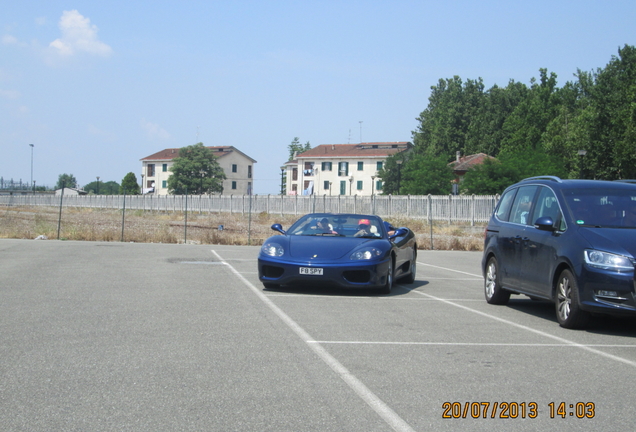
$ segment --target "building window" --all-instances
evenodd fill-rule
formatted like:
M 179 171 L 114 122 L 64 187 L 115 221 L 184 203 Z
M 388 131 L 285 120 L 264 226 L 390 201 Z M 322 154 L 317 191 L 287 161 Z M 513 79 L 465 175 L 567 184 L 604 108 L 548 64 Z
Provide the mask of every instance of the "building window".
M 248 195 L 252 195 L 252 182 L 248 182 L 248 186 L 247 193 Z
M 231 188 L 232 190 L 236 190 L 237 188 L 237 183 L 236 181 L 232 181 Z
M 168 170 L 168 164 L 164 164 L 166 163 L 162 164 L 162 172 L 167 172 Z
M 322 171 L 332 171 L 332 162 L 322 162 Z
M 383 163 L 382 161 L 378 161 L 376 164 L 376 170 L 378 170 L 378 171 L 383 169 Z
M 345 195 L 346 193 L 346 185 L 347 181 L 343 180 L 341 181 L 340 182 L 340 195 Z
M 363 188 L 363 181 L 357 181 L 357 190 L 361 191 Z
M 338 167 L 338 175 L 341 176 L 347 176 L 349 172 L 348 171 L 348 162 L 339 162 Z
M 376 189 L 377 191 L 381 191 L 383 187 L 383 182 L 379 180 L 377 181 L 376 182 Z
M 155 164 L 148 164 L 147 167 L 147 177 L 154 177 L 155 175 Z
M 357 163 L 357 170 L 359 171 L 363 171 L 364 167 L 364 163 L 360 161 L 358 162 Z
M 163 189 L 167 188 L 167 180 L 163 180 L 162 183 L 162 188 L 165 188 Z
M 297 168 L 293 168 L 292 173 L 292 179 L 293 181 L 297 181 L 298 179 L 298 170 Z
M 306 176 L 313 176 L 314 174 L 314 162 L 305 162 L 304 164 L 304 168 L 303 175 Z
M 246 177 L 251 178 L 252 178 L 252 166 L 250 165 L 248 165 L 248 176 Z
M 237 166 L 236 164 L 232 164 L 232 168 L 231 168 L 233 173 L 236 173 L 237 171 Z
M 327 180 L 326 179 L 323 183 L 323 189 L 325 190 L 329 190 L 329 188 L 330 182 Z

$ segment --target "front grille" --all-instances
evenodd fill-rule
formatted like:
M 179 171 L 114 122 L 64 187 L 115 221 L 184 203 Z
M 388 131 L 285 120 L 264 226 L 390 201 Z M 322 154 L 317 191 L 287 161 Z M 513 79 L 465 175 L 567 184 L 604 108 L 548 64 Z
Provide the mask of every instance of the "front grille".
M 281 277 L 284 271 L 285 270 L 281 267 L 274 266 L 268 265 L 263 265 L 262 270 L 262 272 L 264 277 L 273 278 L 277 278 Z
M 352 270 L 343 272 L 343 276 L 348 282 L 355 283 L 369 283 L 371 275 L 369 271 L 365 270 Z

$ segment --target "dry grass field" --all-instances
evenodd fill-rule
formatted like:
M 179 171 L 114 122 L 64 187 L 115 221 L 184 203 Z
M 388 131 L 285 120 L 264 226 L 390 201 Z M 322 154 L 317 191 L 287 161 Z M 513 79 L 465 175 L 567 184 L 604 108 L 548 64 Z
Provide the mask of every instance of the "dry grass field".
M 287 229 L 298 217 L 291 215 L 275 215 L 263 213 L 249 215 L 222 213 L 187 213 L 187 226 L 184 212 L 161 212 L 134 210 L 124 212 L 120 210 L 81 208 L 63 208 L 60 216 L 59 208 L 49 207 L 12 207 L 0 207 L 0 238 L 37 239 L 58 239 L 58 222 L 59 220 L 59 240 L 114 241 L 153 243 L 176 243 L 250 245 L 260 245 L 268 237 L 275 233 L 269 227 L 274 223 L 280 223 Z M 479 251 L 483 249 L 483 236 L 484 226 L 472 227 L 438 222 L 433 224 L 432 231 L 433 249 Z M 416 233 L 419 249 L 431 249 L 431 227 L 425 220 L 400 218 L 389 219 L 394 226 L 407 226 Z

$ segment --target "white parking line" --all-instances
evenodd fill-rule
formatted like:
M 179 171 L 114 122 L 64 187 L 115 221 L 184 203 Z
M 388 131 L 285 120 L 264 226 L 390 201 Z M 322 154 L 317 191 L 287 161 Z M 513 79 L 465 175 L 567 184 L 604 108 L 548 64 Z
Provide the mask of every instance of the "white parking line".
M 611 354 L 599 350 L 592 347 L 592 345 L 585 345 L 572 341 L 520 324 L 465 306 L 457 303 L 415 290 L 410 291 L 430 299 L 437 300 L 443 303 L 480 315 L 523 330 L 537 334 L 541 336 L 555 340 L 561 344 L 568 345 L 605 357 L 612 360 L 626 364 L 630 366 L 636 367 L 636 362 Z
M 551 344 L 529 343 L 483 343 L 439 342 L 404 342 L 370 341 L 313 341 L 313 343 L 328 344 L 334 344 L 387 345 L 414 345 L 437 346 L 491 346 L 514 347 L 560 347 L 579 348 L 579 346 L 568 343 L 555 343 Z M 614 348 L 636 348 L 636 345 L 608 344 L 586 344 L 585 347 Z
M 246 285 L 299 337 L 352 389 L 390 426 L 397 432 L 414 432 L 414 429 L 378 397 L 337 360 L 330 354 L 318 343 L 299 325 L 284 312 L 231 265 L 224 260 L 214 249 L 212 253 L 223 263 Z
M 470 273 L 457 270 L 434 265 L 420 262 L 417 262 L 418 265 L 421 265 L 440 269 L 452 272 L 459 273 L 471 276 L 480 279 L 484 278 L 483 277 L 482 275 L 477 275 Z

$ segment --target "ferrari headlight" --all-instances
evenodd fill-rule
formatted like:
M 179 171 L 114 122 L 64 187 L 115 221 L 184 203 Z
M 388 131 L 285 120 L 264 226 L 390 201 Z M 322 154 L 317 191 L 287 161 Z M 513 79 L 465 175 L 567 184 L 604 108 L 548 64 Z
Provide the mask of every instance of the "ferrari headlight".
M 596 250 L 585 250 L 584 253 L 585 260 L 588 265 L 599 268 L 619 271 L 622 270 L 634 270 L 634 267 L 629 258 L 623 256 Z
M 280 244 L 276 243 L 265 243 L 261 248 L 261 252 L 265 255 L 266 255 L 274 257 L 279 257 L 283 255 L 284 253 L 284 249 Z
M 375 248 L 365 248 L 356 251 L 350 255 L 350 260 L 368 260 L 376 258 L 382 255 L 381 251 Z

